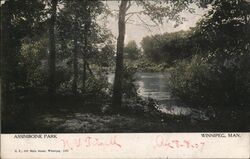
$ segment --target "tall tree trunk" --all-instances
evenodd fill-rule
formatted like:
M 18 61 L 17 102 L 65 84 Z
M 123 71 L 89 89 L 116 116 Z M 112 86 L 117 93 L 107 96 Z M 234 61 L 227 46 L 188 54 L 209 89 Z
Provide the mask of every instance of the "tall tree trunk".
M 73 93 L 76 97 L 77 93 L 77 89 L 78 77 L 78 41 L 77 43 L 78 39 L 77 37 L 78 32 L 76 31 L 78 31 L 77 16 L 76 16 L 74 24 L 74 44 L 73 59 L 73 83 L 72 90 L 73 88 Z
M 48 88 L 48 92 L 51 99 L 55 94 L 55 64 L 56 56 L 55 39 L 55 26 L 56 16 L 57 0 L 51 0 L 52 6 L 51 11 L 51 17 L 49 27 L 49 61 L 49 71 Z
M 117 41 L 116 63 L 115 73 L 113 91 L 112 104 L 113 110 L 114 112 L 118 112 L 120 107 L 121 107 L 122 101 L 122 89 L 123 71 L 123 56 L 124 46 L 125 28 L 125 20 L 127 8 L 127 0 L 122 0 L 119 9 L 119 14 L 118 29 L 119 33 Z
M 82 87 L 82 91 L 85 92 L 86 78 L 87 75 L 86 70 L 86 62 L 83 58 L 83 75 L 82 79 L 84 81 L 82 81 L 83 83 Z
M 87 60 L 86 58 L 88 54 L 89 50 L 89 32 L 91 24 L 91 20 L 90 9 L 87 4 L 87 1 L 85 0 L 84 2 L 85 10 L 84 15 L 85 13 L 84 17 L 85 21 L 84 26 L 84 42 L 83 59 L 83 73 L 82 82 L 83 82 L 82 89 L 84 93 L 85 91 L 85 87 L 86 83 L 85 85 L 87 78 L 87 71 L 86 73 L 87 67 Z

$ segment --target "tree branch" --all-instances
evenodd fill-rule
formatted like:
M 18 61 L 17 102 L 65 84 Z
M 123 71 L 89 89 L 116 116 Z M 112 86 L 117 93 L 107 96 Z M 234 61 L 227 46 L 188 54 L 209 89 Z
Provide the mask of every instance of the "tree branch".
M 91 76 L 94 76 L 93 72 L 90 67 L 88 61 L 87 63 L 86 57 L 82 51 L 82 53 L 83 59 L 87 66 L 87 68 Z
M 125 21 L 126 23 L 129 19 L 130 18 L 134 15 L 137 14 L 142 14 L 146 12 L 144 11 L 139 11 L 135 12 L 130 12 L 125 15 L 128 16 Z
M 127 13 L 126 15 L 135 14 L 142 14 L 146 12 L 143 10 L 142 11 L 132 12 Z
M 128 10 L 131 6 L 132 5 L 131 0 L 129 0 L 128 6 L 126 8 L 126 13 Z
M 135 14 L 131 14 L 126 18 L 125 23 L 127 23 L 127 21 Z
M 138 14 L 137 16 L 142 23 L 147 26 L 147 27 L 150 31 L 152 30 L 148 27 L 157 27 L 158 25 L 157 24 L 153 25 L 146 23 Z

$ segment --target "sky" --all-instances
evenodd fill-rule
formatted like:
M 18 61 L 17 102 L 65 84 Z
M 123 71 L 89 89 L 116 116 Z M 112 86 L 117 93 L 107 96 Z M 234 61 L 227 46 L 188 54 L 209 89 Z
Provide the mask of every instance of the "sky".
M 132 16 L 126 26 L 125 44 L 134 39 L 139 46 L 141 41 L 145 36 L 149 36 L 157 34 L 162 34 L 166 32 L 174 32 L 182 30 L 187 30 L 191 27 L 194 27 L 196 23 L 208 10 L 209 9 L 200 8 L 193 4 L 189 6 L 195 9 L 195 13 L 190 13 L 187 11 L 183 11 L 183 12 L 179 14 L 186 19 L 183 23 L 177 27 L 174 27 L 175 23 L 170 21 L 166 22 L 162 25 L 154 27 L 150 27 L 148 28 L 143 24 L 137 16 Z M 117 18 L 119 6 L 119 2 L 117 1 L 107 1 L 105 2 L 112 11 L 116 16 L 109 16 L 108 19 L 108 23 L 106 23 L 106 27 L 111 30 L 111 31 L 115 37 L 116 38 L 117 38 L 118 32 L 118 18 Z M 149 16 L 143 15 L 139 15 L 141 19 L 148 24 L 156 25 L 150 20 Z M 128 11 L 128 13 L 131 12 L 135 12 L 143 10 L 141 9 L 143 8 L 136 6 L 138 5 L 133 4 Z M 105 21 L 99 21 L 99 24 L 103 25 Z M 4 0 L 1 0 L 1 4 L 5 2 Z
M 152 35 L 157 34 L 161 34 L 167 32 L 173 32 L 183 30 L 187 30 L 191 27 L 194 27 L 197 21 L 206 13 L 207 9 L 200 8 L 193 4 L 189 7 L 191 7 L 195 9 L 195 13 L 190 13 L 187 11 L 183 11 L 183 12 L 179 14 L 186 19 L 183 23 L 177 27 L 174 27 L 174 22 L 168 21 L 170 22 L 165 22 L 163 25 L 151 27 L 147 28 L 141 21 L 137 16 L 132 16 L 130 19 L 129 23 L 126 24 L 125 44 L 132 40 L 135 40 L 139 46 L 143 37 Z M 109 16 L 108 18 L 108 22 L 106 25 L 112 32 L 114 34 L 115 38 L 117 38 L 118 32 L 118 21 L 117 17 L 119 6 L 119 2 L 117 1 L 107 1 L 106 3 L 116 16 Z M 155 25 L 150 19 L 149 17 L 145 15 L 140 15 L 141 19 L 149 24 Z M 128 12 L 133 12 L 142 10 L 142 8 L 137 6 L 138 5 L 132 5 Z

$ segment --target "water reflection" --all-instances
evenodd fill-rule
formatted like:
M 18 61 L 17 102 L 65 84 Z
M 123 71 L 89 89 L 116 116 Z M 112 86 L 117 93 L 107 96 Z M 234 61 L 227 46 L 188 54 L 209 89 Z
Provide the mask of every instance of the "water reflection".
M 171 99 L 171 94 L 169 89 L 168 84 L 169 73 L 137 73 L 136 76 L 136 80 L 137 78 L 136 84 L 138 87 L 138 94 L 142 96 L 143 97 L 150 97 L 157 100 L 157 101 L 162 102 L 166 101 Z
M 160 102 L 164 102 L 164 101 L 172 99 L 171 96 L 171 94 L 168 85 L 168 79 L 170 76 L 170 74 L 168 73 L 136 73 L 135 75 L 136 81 L 135 83 L 138 88 L 138 92 L 137 93 L 141 96 L 147 98 L 149 97 L 155 99 Z M 113 73 L 108 75 L 108 81 L 109 83 L 113 83 L 114 79 L 114 75 Z
M 163 112 L 168 114 L 179 115 L 189 115 L 196 116 L 198 115 L 193 113 L 198 111 L 197 110 L 192 109 L 186 106 L 180 101 L 176 99 L 172 96 L 171 91 L 169 85 L 169 81 L 170 73 L 136 73 L 135 76 L 136 80 L 135 84 L 136 84 L 138 88 L 138 92 L 137 93 L 141 96 L 145 98 L 150 98 L 148 97 L 155 99 L 159 104 L 158 108 Z M 113 83 L 114 79 L 114 74 L 109 74 L 108 79 L 109 83 Z M 200 115 L 197 116 L 202 116 L 201 112 L 199 112 Z

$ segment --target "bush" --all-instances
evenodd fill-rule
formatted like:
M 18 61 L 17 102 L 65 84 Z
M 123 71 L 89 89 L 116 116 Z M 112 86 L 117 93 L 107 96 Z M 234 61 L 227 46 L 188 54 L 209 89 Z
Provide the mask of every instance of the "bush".
M 86 84 L 85 88 L 85 92 L 89 94 L 97 95 L 98 94 L 102 95 L 106 93 L 109 88 L 110 90 L 108 82 L 102 79 L 98 79 L 92 76 L 90 77 L 86 80 L 85 86 Z
M 149 72 L 159 72 L 167 70 L 165 69 L 170 65 L 165 64 L 167 63 L 162 63 L 158 64 L 153 62 L 148 59 L 144 58 L 146 57 L 141 57 L 140 59 L 135 62 L 134 63 L 134 64 L 138 71 Z
M 205 107 L 212 106 L 217 109 L 224 108 L 232 109 L 231 108 L 245 107 L 249 106 L 250 86 L 250 70 L 247 61 L 249 61 L 249 57 L 242 58 L 237 60 L 233 58 L 224 59 L 224 61 L 219 63 L 214 60 L 209 61 L 208 59 L 195 55 L 191 60 L 187 60 L 180 62 L 172 72 L 170 80 L 170 84 L 173 94 L 188 104 L 192 106 L 199 107 Z
M 173 94 L 189 104 L 197 107 L 204 106 L 211 104 L 209 98 L 210 100 L 210 93 L 207 89 L 209 88 L 210 80 L 207 78 L 211 77 L 210 72 L 210 67 L 207 63 L 203 61 L 201 57 L 196 56 L 191 59 L 191 61 L 185 60 L 179 63 L 173 71 L 171 72 L 170 85 Z

